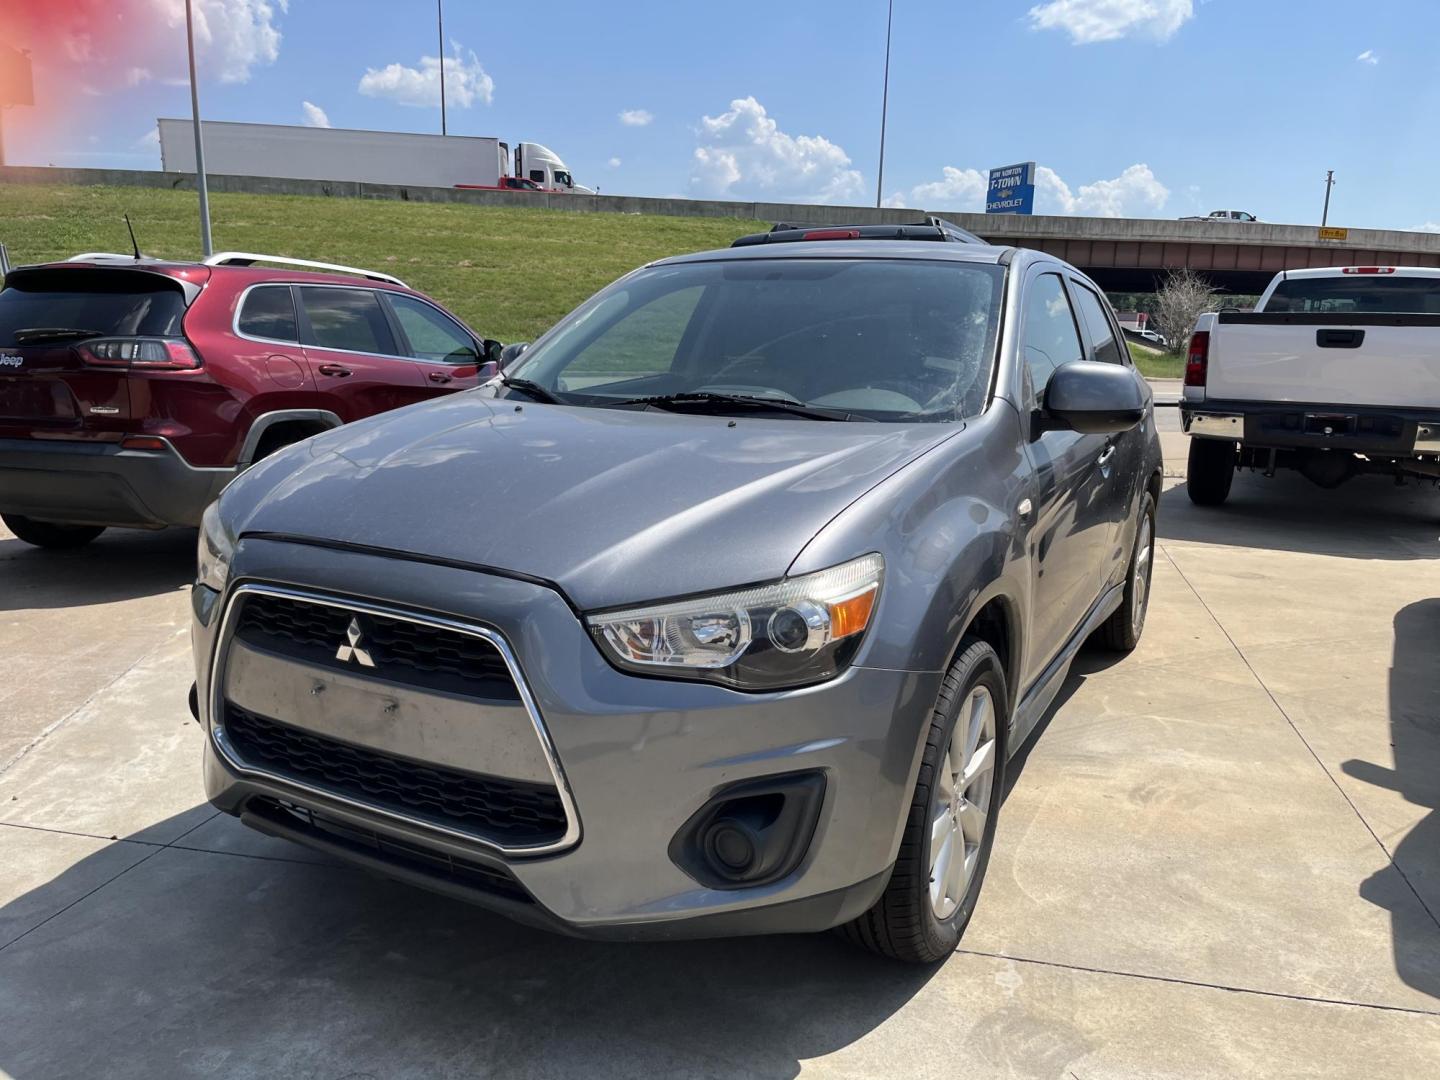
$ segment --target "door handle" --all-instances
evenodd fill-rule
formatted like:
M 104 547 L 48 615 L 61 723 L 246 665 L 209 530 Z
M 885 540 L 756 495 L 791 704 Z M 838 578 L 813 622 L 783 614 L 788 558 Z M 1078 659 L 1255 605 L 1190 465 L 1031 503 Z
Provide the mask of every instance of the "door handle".
M 353 371 L 341 365 L 329 363 L 319 365 L 318 371 L 323 375 L 343 378 L 351 375 Z
M 1114 443 L 1108 445 L 1097 460 L 1097 465 L 1102 468 L 1108 466 L 1113 458 L 1116 450 Z
M 451 383 L 452 377 L 444 372 L 432 371 L 427 375 L 431 382 L 442 384 Z

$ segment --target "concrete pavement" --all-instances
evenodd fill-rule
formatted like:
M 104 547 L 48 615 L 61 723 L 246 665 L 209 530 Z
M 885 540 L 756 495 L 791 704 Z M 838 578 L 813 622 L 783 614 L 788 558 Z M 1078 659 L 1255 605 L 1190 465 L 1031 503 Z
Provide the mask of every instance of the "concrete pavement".
M 184 630 L 193 533 L 108 535 L 87 551 L 52 557 L 0 534 L 0 643 L 10 677 L 0 684 L 0 1076 L 220 1076 L 1037 1076 L 1041 1077 L 1434 1076 L 1440 1048 L 1440 494 L 1368 480 L 1323 493 L 1297 477 L 1241 478 L 1224 509 L 1192 508 L 1175 476 L 1162 503 L 1154 600 L 1143 644 L 1127 659 L 1085 652 L 1041 735 L 1015 763 L 986 888 L 960 953 L 934 971 L 887 965 L 828 936 L 628 946 L 558 939 L 349 869 L 243 829 L 204 805 L 197 771 L 201 737 L 183 702 L 191 676 Z M 1166 424 L 1159 419 L 1173 474 L 1183 472 L 1184 438 Z

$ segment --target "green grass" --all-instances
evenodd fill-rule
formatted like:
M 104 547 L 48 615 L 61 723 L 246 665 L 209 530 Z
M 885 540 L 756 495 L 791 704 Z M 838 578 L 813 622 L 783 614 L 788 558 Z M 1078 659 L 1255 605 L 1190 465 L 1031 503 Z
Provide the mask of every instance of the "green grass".
M 210 197 L 214 249 L 262 252 L 367 267 L 394 274 L 449 307 L 482 334 L 505 341 L 531 340 L 589 295 L 627 271 L 659 257 L 726 246 L 737 236 L 766 228 L 761 222 L 735 219 L 665 217 L 336 198 L 215 193 Z M 129 251 L 122 214 L 129 214 L 144 254 L 168 258 L 195 259 L 199 248 L 196 196 L 190 192 L 137 188 L 0 184 L 0 236 L 15 264 L 55 260 L 85 251 Z
M 1142 347 L 1132 342 L 1128 343 L 1131 356 L 1136 366 L 1146 378 L 1180 378 L 1184 376 L 1185 359 L 1178 354 L 1162 353 Z

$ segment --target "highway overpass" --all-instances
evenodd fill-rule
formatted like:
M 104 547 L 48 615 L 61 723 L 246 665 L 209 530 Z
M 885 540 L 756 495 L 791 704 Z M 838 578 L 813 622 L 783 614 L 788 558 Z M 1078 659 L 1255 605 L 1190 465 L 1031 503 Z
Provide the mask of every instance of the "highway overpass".
M 938 211 L 946 219 L 995 243 L 1026 246 L 1048 251 L 1086 270 L 1105 290 L 1148 292 L 1169 268 L 1189 267 L 1204 274 L 1221 289 L 1237 293 L 1259 293 L 1278 270 L 1321 266 L 1389 264 L 1440 266 L 1440 233 L 1338 228 L 1324 239 L 1316 226 L 1200 221 L 969 214 Z M 208 178 L 210 190 L 536 207 L 588 212 L 741 218 L 802 223 L 903 223 L 916 221 L 923 210 L 801 204 L 413 187 L 211 174 Z M 189 189 L 194 187 L 193 174 L 154 171 L 0 166 L 0 182 L 102 184 Z
M 968 214 L 944 214 L 947 219 L 994 242 L 1038 248 L 1062 258 L 1087 271 L 1105 290 L 1147 292 L 1169 268 L 1189 267 L 1203 274 L 1221 289 L 1237 293 L 1260 293 L 1275 273 L 1282 270 L 1341 265 L 1411 265 L 1440 266 L 1440 234 L 1389 230 L 1330 228 L 1325 240 L 1319 227 L 1257 223 Z

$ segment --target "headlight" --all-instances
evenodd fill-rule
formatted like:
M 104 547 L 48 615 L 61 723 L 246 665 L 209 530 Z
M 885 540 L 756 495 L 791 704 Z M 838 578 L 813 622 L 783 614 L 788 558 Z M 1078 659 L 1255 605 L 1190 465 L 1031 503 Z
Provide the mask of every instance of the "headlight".
M 588 616 L 586 622 L 603 652 L 620 668 L 643 673 L 709 681 L 747 690 L 770 690 L 820 681 L 837 675 L 853 658 L 874 611 L 883 575 L 883 558 L 878 554 L 870 554 L 844 564 L 804 576 L 739 591 Z
M 197 582 L 219 592 L 224 590 L 233 554 L 234 539 L 222 521 L 219 500 L 211 503 L 203 515 L 199 535 L 197 555 Z

